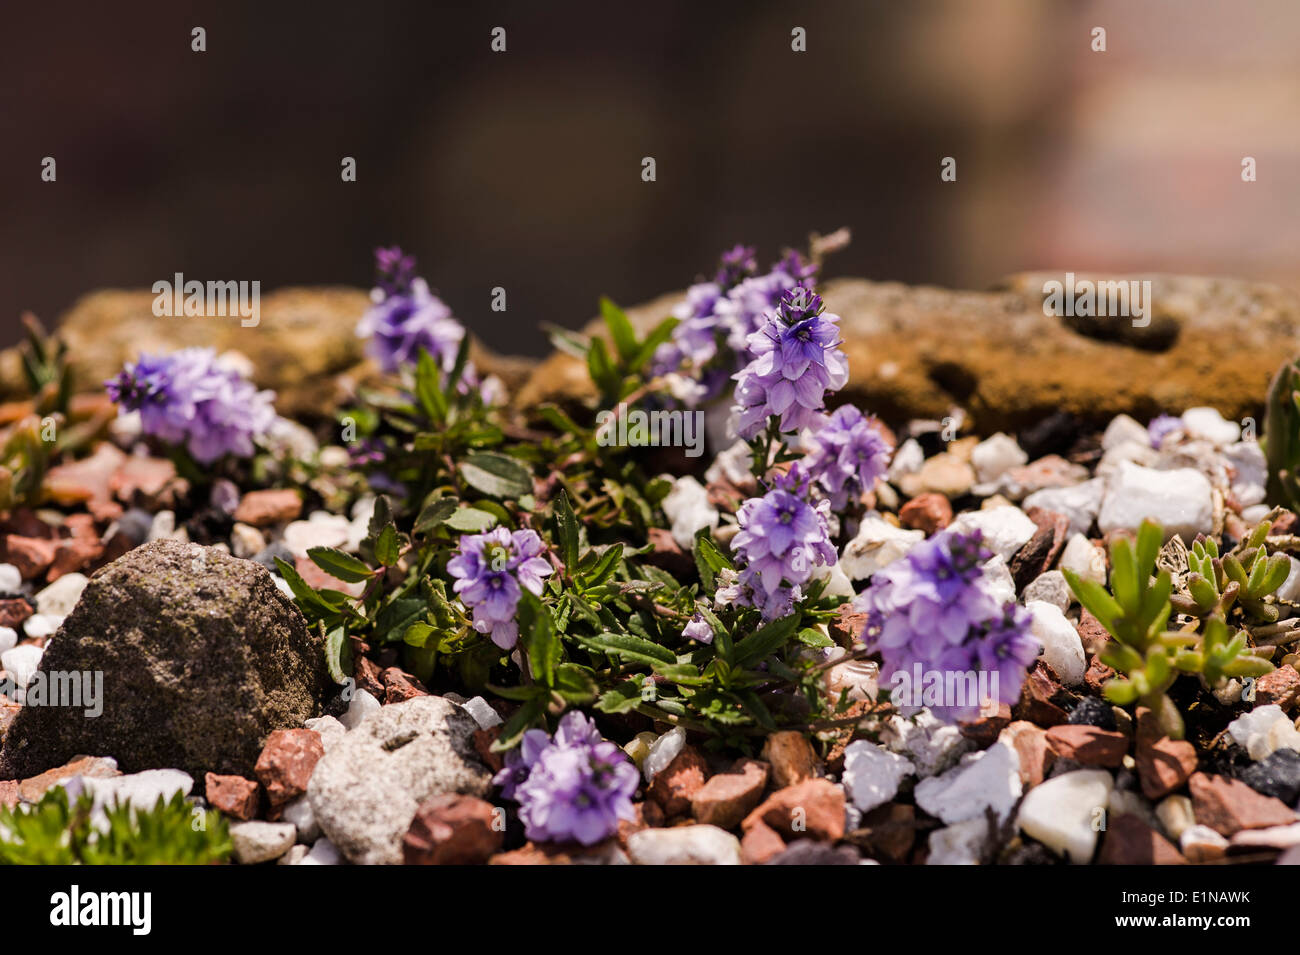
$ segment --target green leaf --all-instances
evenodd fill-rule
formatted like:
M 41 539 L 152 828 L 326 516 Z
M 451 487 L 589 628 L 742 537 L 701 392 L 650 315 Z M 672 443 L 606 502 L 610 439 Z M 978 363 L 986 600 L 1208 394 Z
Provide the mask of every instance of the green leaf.
M 460 465 L 461 476 L 472 487 L 486 495 L 504 499 L 515 499 L 532 492 L 532 481 L 530 472 L 515 458 L 496 452 L 478 452 L 468 456 Z
M 395 526 L 390 524 L 384 528 L 374 546 L 375 557 L 384 567 L 390 567 L 397 564 L 401 554 L 401 541 Z
M 621 396 L 621 380 L 610 359 L 603 339 L 597 337 L 593 339 L 587 353 L 587 360 L 589 372 L 593 381 L 604 396 L 616 400 Z
M 382 644 L 402 641 L 408 628 L 422 619 L 427 609 L 426 601 L 419 597 L 400 597 L 392 600 L 380 609 L 374 620 L 374 632 Z
M 573 663 L 562 663 L 555 670 L 554 688 L 567 703 L 577 705 L 590 703 L 600 690 L 590 669 Z
M 413 526 L 413 533 L 419 534 L 426 533 L 440 525 L 458 509 L 458 503 L 454 497 L 440 497 L 431 501 L 422 509 Z
M 610 333 L 618 354 L 625 365 L 633 359 L 638 350 L 638 345 L 635 330 L 623 310 L 607 297 L 601 297 L 600 304 L 602 317 Z
M 358 558 L 331 547 L 313 547 L 308 550 L 308 556 L 317 566 L 337 579 L 350 583 L 356 583 L 368 579 L 372 574 L 370 568 Z
M 642 342 L 638 350 L 629 363 L 629 370 L 633 373 L 639 373 L 650 359 L 659 346 L 668 341 L 679 321 L 676 317 L 669 317 L 657 324 Z
M 407 628 L 403 636 L 403 642 L 408 645 L 419 648 L 427 647 L 437 632 L 434 627 L 427 623 L 417 622 Z
M 275 562 L 280 574 L 289 586 L 292 593 L 303 609 L 312 609 L 318 614 L 323 613 L 328 614 L 337 612 L 339 608 L 330 602 L 313 588 L 307 584 L 294 567 L 277 556 Z
M 656 663 L 676 663 L 676 656 L 668 649 L 643 638 L 625 634 L 607 633 L 596 636 L 581 636 L 575 637 L 581 645 L 601 652 L 652 665 Z
M 579 525 L 566 490 L 562 489 L 555 505 L 556 536 L 559 543 L 560 557 L 567 571 L 571 576 L 576 574 L 579 549 Z
M 1120 538 L 1114 541 L 1111 547 L 1111 556 L 1112 564 L 1111 583 L 1115 599 L 1127 615 L 1136 616 L 1140 611 L 1139 600 L 1140 587 L 1146 581 L 1139 581 L 1136 560 L 1132 543 L 1128 539 Z
M 497 518 L 492 514 L 475 507 L 465 507 L 457 510 L 443 521 L 446 527 L 458 532 L 470 534 L 481 533 L 491 528 L 497 524 Z
M 351 644 L 347 638 L 346 629 L 341 626 L 335 626 L 325 633 L 324 641 L 327 669 L 332 680 L 337 684 L 344 685 L 351 678 L 353 671 L 353 662 Z M 320 629 L 325 630 L 323 621 Z
M 795 635 L 800 619 L 800 614 L 796 612 L 765 625 L 743 640 L 737 643 L 734 658 L 735 665 L 742 668 L 756 664 L 785 645 Z
M 1094 581 L 1084 580 L 1068 568 L 1062 568 L 1062 572 L 1075 596 L 1084 608 L 1094 615 L 1111 634 L 1115 636 L 1114 621 L 1124 613 L 1120 606 L 1104 587 Z
M 555 632 L 553 619 L 549 609 L 531 594 L 526 594 L 524 601 L 525 618 L 532 617 L 522 621 L 527 630 L 521 635 L 534 680 L 549 688 L 554 686 L 555 672 L 561 657 L 561 643 Z
M 622 543 L 616 543 L 608 547 L 600 557 L 591 571 L 583 575 L 583 585 L 589 588 L 601 585 L 615 573 L 622 558 L 624 549 Z
M 416 397 L 425 413 L 429 418 L 437 422 L 445 422 L 447 411 L 447 401 L 442 389 L 440 369 L 426 348 L 421 347 L 417 361 L 415 376 L 415 387 Z
M 640 681 L 629 680 L 620 683 L 603 693 L 595 705 L 596 709 L 602 712 L 612 714 L 632 712 L 642 703 L 642 685 Z
M 501 752 L 513 748 L 519 741 L 525 732 L 534 725 L 541 715 L 544 705 L 544 688 L 538 687 L 539 693 L 525 702 L 505 723 L 498 738 L 492 745 L 492 751 Z
M 828 635 L 813 627 L 808 627 L 800 630 L 796 636 L 799 641 L 805 645 L 814 648 L 823 648 L 833 646 L 834 643 Z

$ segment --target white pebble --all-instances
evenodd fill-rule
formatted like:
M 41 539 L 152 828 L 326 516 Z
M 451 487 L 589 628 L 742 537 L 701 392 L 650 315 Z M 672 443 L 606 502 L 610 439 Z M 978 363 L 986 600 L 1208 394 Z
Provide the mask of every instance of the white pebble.
M 1184 430 L 1191 436 L 1202 438 L 1222 448 L 1235 443 L 1241 438 L 1241 427 L 1238 423 L 1225 420 L 1216 409 L 1209 407 L 1199 407 L 1186 410 L 1182 416 Z
M 1018 819 L 1020 829 L 1058 854 L 1077 864 L 1087 864 L 1093 855 L 1113 784 L 1111 774 L 1103 770 L 1077 770 L 1054 777 L 1032 788 L 1021 803 Z
M 675 481 L 672 489 L 664 499 L 661 506 L 669 522 L 674 540 L 683 551 L 690 552 L 693 546 L 696 532 L 702 528 L 716 529 L 720 521 L 720 513 L 710 504 L 707 489 L 692 476 L 684 476 Z
M 1098 518 L 1098 525 L 1103 534 L 1116 530 L 1136 530 L 1144 519 L 1151 519 L 1162 525 L 1166 541 L 1176 533 L 1189 541 L 1198 533 L 1210 533 L 1213 528 L 1214 509 L 1212 488 L 1206 477 L 1197 470 L 1186 468 L 1160 471 L 1123 461 L 1108 479 L 1106 491 Z
M 1148 429 L 1127 414 L 1120 414 L 1111 420 L 1102 436 L 1101 446 L 1103 450 L 1109 450 L 1126 442 L 1141 443 L 1150 443 Z
M 668 766 L 682 750 L 686 742 L 685 728 L 677 727 L 657 738 L 651 745 L 642 765 L 642 770 L 645 781 L 649 784 L 656 775 Z
M 23 623 L 24 631 L 28 637 L 36 638 L 52 636 L 62 624 L 65 617 L 38 613 L 27 618 Z
M 1081 534 L 1075 534 L 1067 542 L 1058 563 L 1059 569 L 1072 571 L 1082 579 L 1105 585 L 1107 579 L 1105 554 Z
M 1026 464 L 1029 457 L 1019 446 L 1015 439 L 1002 432 L 998 432 L 975 446 L 971 453 L 971 462 L 979 483 L 991 483 L 1012 468 Z
M 372 695 L 364 689 L 357 689 L 350 702 L 347 710 L 340 719 L 343 725 L 349 730 L 353 730 L 368 716 L 382 709 L 382 704 Z
M 965 756 L 958 765 L 940 776 L 924 779 L 915 789 L 916 804 L 928 813 L 949 824 L 984 816 L 986 809 L 991 809 L 998 820 L 1007 819 L 1022 794 L 1019 754 L 1011 747 L 999 742 L 985 750 Z
M 69 573 L 60 577 L 35 595 L 36 608 L 40 614 L 63 617 L 72 612 L 89 581 L 85 575 L 80 573 Z
M 1045 572 L 1026 585 L 1023 594 L 1025 602 L 1042 601 L 1057 607 L 1064 612 L 1068 609 L 1072 600 L 1071 592 L 1064 577 L 1059 571 L 1054 570 Z
M 857 535 L 845 547 L 839 564 L 844 573 L 852 580 L 866 579 L 883 567 L 904 556 L 925 537 L 924 531 L 903 529 L 895 526 L 875 515 L 868 515 L 863 518 Z
M 24 703 L 25 689 L 37 671 L 44 651 L 41 647 L 29 643 L 15 646 L 0 654 L 0 668 L 6 671 L 15 688 L 16 702 Z
M 862 812 L 867 812 L 887 802 L 895 796 L 902 781 L 916 771 L 910 760 L 863 739 L 852 743 L 845 749 L 844 758 L 843 784 L 854 805 Z
M 978 529 L 982 534 L 985 545 L 996 554 L 1008 560 L 1037 532 L 1037 526 L 1020 508 L 1009 505 L 961 513 L 950 525 L 949 530 L 958 533 L 968 533 Z
M 462 708 L 473 717 L 480 729 L 486 730 L 501 724 L 503 720 L 496 710 L 491 707 L 483 697 L 476 696 L 461 704 Z
M 20 591 L 22 584 L 22 578 L 18 568 L 11 564 L 5 563 L 0 563 L 0 593 L 13 594 Z
M 1066 686 L 1076 686 L 1082 683 L 1087 666 L 1084 649 L 1076 628 L 1059 607 L 1042 601 L 1033 600 L 1026 603 L 1026 608 L 1032 616 L 1032 633 L 1043 646 L 1042 658 L 1052 669 Z

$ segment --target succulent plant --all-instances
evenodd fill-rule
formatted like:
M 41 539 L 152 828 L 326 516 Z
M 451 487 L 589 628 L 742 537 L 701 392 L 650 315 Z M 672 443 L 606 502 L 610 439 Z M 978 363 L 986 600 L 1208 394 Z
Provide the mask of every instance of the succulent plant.
M 1295 508 L 1300 505 L 1300 360 L 1290 360 L 1283 364 L 1276 374 L 1270 386 L 1267 401 L 1264 434 L 1264 442 L 1268 465 L 1268 496 L 1272 504 Z
M 71 799 L 63 785 L 52 787 L 37 804 L 10 809 L 0 806 L 0 865 L 26 864 L 93 865 L 166 864 L 207 864 L 224 862 L 233 851 L 227 824 L 218 812 L 198 809 L 178 793 L 169 801 L 159 800 L 150 811 L 135 810 L 128 804 L 115 804 L 105 808 L 103 817 L 96 823 L 91 796 L 82 794 Z
M 1279 566 L 1255 551 L 1249 573 L 1234 559 L 1246 582 L 1238 580 L 1234 571 L 1223 570 L 1229 582 L 1221 587 L 1218 571 L 1228 559 L 1219 560 L 1213 541 L 1198 541 L 1189 559 L 1198 580 L 1190 598 L 1197 609 L 1206 606 L 1203 633 L 1196 632 L 1200 614 L 1183 630 L 1170 632 L 1166 629 L 1172 612 L 1172 578 L 1168 570 L 1155 568 L 1163 536 L 1161 527 L 1148 519 L 1139 528 L 1136 542 L 1120 537 L 1111 543 L 1111 591 L 1066 569 L 1063 573 L 1081 605 L 1095 616 L 1113 638 L 1099 654 L 1101 661 L 1123 675 L 1108 680 L 1103 690 L 1106 699 L 1120 706 L 1139 702 L 1157 714 L 1163 731 L 1175 739 L 1184 736 L 1183 717 L 1167 693 L 1180 674 L 1199 674 L 1211 687 L 1226 679 L 1259 676 L 1273 669 L 1272 664 L 1249 651 L 1247 631 L 1232 631 L 1223 616 L 1229 604 L 1246 592 L 1261 598 Z
M 1285 582 L 1290 571 L 1290 562 L 1284 553 L 1267 554 L 1266 541 L 1272 522 L 1264 521 L 1255 527 L 1250 536 L 1237 550 L 1221 557 L 1216 542 L 1199 534 L 1188 557 L 1189 573 L 1185 582 L 1188 594 L 1173 594 L 1171 601 L 1176 611 L 1203 618 L 1216 615 L 1226 618 L 1236 603 L 1247 616 L 1265 623 L 1275 622 L 1280 615 L 1277 606 L 1264 601 Z

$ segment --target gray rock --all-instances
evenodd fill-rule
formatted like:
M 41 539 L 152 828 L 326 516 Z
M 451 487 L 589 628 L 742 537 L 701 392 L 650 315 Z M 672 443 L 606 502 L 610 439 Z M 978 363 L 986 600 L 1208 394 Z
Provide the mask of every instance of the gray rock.
M 72 707 L 36 707 L 20 710 L 6 736 L 0 778 L 24 778 L 63 764 L 82 752 L 113 756 L 125 772 L 175 766 L 195 776 L 206 771 L 250 777 L 266 736 L 275 729 L 298 727 L 317 714 L 328 683 L 320 637 L 310 632 L 297 608 L 278 591 L 269 573 L 259 566 L 201 546 L 166 540 L 140 546 L 98 572 L 45 650 L 41 671 L 103 672 L 103 713 L 93 720 Z
M 277 859 L 293 848 L 295 841 L 295 828 L 292 823 L 274 823 L 262 821 L 237 822 L 229 827 L 236 861 L 244 865 L 252 865 Z
M 326 835 L 350 862 L 362 864 L 401 864 L 401 842 L 421 801 L 444 792 L 486 796 L 491 786 L 491 773 L 477 757 L 471 738 L 478 725 L 460 706 L 433 695 L 383 707 L 333 745 L 316 765 L 307 792 L 316 820 Z

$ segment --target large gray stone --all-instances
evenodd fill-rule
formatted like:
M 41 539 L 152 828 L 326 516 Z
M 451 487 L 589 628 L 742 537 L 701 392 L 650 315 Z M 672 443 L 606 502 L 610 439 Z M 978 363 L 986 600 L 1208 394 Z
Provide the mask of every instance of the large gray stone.
M 24 778 L 61 764 L 82 753 L 115 757 L 124 772 L 164 767 L 180 768 L 197 777 L 208 771 L 250 776 L 266 736 L 275 729 L 298 727 L 317 714 L 328 683 L 321 641 L 262 566 L 196 545 L 166 539 L 138 547 L 98 572 L 45 650 L 40 669 L 44 672 L 103 672 L 103 711 L 99 717 L 87 717 L 84 707 L 56 706 L 26 707 L 20 710 L 5 738 L 0 760 L 0 778 Z
M 436 696 L 426 696 L 383 707 L 334 744 L 316 765 L 307 792 L 317 822 L 328 838 L 354 864 L 401 864 L 401 843 L 421 802 L 443 792 L 485 796 L 491 788 L 491 773 L 477 756 L 471 738 L 478 724 L 458 705 Z

